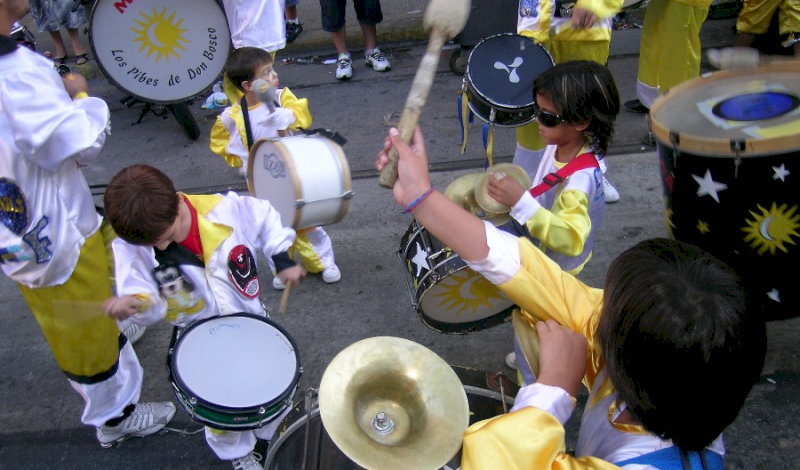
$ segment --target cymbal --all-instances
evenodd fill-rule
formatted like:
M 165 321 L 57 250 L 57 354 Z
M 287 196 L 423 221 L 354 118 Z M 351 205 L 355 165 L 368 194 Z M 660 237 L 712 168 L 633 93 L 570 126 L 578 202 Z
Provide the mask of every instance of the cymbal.
M 487 171 L 483 172 L 481 178 L 475 188 L 475 197 L 478 205 L 485 210 L 489 212 L 500 213 L 506 213 L 510 212 L 511 208 L 497 201 L 488 194 L 488 179 L 490 171 L 496 175 L 501 173 L 516 180 L 527 190 L 531 188 L 531 181 L 529 176 L 525 170 L 518 165 L 510 163 L 500 163 L 490 167 Z
M 334 443 L 347 457 L 368 470 L 434 470 L 442 467 L 457 453 L 463 440 L 462 436 L 469 423 L 469 409 L 465 391 L 458 377 L 450 366 L 431 350 L 411 341 L 394 337 L 373 337 L 355 343 L 341 351 L 330 363 L 323 374 L 319 390 L 319 410 L 323 425 Z
M 479 206 L 475 198 L 475 189 L 484 174 L 483 172 L 464 175 L 459 177 L 449 184 L 444 192 L 447 197 L 460 206 L 477 217 L 483 220 L 487 220 L 497 226 L 501 225 L 511 220 L 511 216 L 507 213 L 495 213 L 487 211 Z

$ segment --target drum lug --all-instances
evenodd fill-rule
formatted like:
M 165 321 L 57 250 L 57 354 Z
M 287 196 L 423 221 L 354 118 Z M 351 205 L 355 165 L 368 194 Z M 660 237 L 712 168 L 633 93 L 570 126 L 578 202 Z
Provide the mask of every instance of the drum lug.
M 354 190 L 350 190 L 342 194 L 341 198 L 345 200 L 347 200 L 352 199 L 352 198 L 354 195 Z
M 734 166 L 735 164 L 734 177 L 738 177 L 738 170 L 742 160 L 741 159 L 740 152 L 745 149 L 745 141 L 731 141 L 730 144 L 731 151 L 735 152 Z

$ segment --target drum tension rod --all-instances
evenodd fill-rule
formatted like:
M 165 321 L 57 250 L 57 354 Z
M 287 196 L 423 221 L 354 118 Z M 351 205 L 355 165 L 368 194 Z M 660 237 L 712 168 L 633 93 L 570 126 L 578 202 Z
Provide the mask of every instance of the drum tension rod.
M 732 140 L 730 143 L 731 152 L 732 150 L 735 154 L 734 165 L 735 165 L 734 178 L 738 177 L 738 170 L 742 160 L 741 159 L 740 152 L 745 150 L 745 141 L 736 141 Z
M 295 201 L 295 208 L 297 209 L 301 208 L 306 205 L 311 203 L 332 200 L 339 199 L 350 200 L 354 195 L 354 190 L 349 190 L 339 196 L 334 197 L 324 198 L 313 200 L 306 200 L 300 199 Z
M 677 160 L 680 155 L 680 151 L 678 147 L 680 142 L 680 136 L 676 133 L 670 133 L 669 136 L 670 142 L 674 151 L 674 166 L 677 167 Z

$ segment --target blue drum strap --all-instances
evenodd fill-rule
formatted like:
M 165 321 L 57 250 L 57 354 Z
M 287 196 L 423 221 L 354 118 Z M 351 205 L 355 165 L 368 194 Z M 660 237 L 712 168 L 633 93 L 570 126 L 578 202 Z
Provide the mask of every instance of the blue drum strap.
M 716 452 L 703 450 L 702 451 L 682 452 L 676 445 L 656 451 L 638 457 L 615 463 L 619 467 L 630 464 L 649 465 L 661 470 L 723 470 L 724 466 L 722 456 Z

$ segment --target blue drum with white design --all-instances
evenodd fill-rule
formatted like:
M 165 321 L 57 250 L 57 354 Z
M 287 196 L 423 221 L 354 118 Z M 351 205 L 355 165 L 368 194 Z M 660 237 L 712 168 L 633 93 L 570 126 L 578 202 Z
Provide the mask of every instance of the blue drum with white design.
M 795 179 L 800 176 L 800 62 L 785 62 L 755 69 L 722 71 L 686 82 L 672 89 L 653 104 L 650 115 L 652 130 L 657 142 L 664 190 L 667 228 L 669 235 L 679 240 L 697 245 L 726 262 L 743 278 L 754 299 L 764 306 L 765 321 L 800 316 L 800 298 L 792 277 L 785 274 L 800 262 L 800 199 Z
M 554 61 L 546 49 L 529 38 L 520 35 L 507 33 L 487 37 L 476 45 L 469 55 L 463 86 L 463 90 L 468 99 L 469 108 L 482 120 L 500 127 L 518 127 L 533 121 L 534 98 L 533 93 L 533 84 L 536 77 L 544 71 L 554 66 Z

